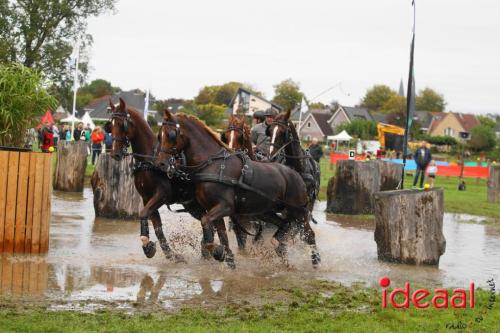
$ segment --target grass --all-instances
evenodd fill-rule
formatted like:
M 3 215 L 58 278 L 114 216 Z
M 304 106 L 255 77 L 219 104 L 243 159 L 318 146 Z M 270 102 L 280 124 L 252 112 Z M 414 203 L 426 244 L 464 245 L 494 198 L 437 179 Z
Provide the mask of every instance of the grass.
M 466 191 L 458 191 L 458 177 L 450 177 L 438 176 L 435 181 L 435 186 L 444 188 L 444 197 L 445 211 L 451 213 L 458 213 L 476 215 L 500 220 L 500 204 L 487 202 L 487 183 L 486 179 L 465 178 L 466 186 Z M 330 164 L 328 159 L 324 158 L 320 161 L 321 171 L 321 179 L 320 200 L 326 200 L 326 191 L 329 179 L 335 175 L 335 170 Z M 411 188 L 413 179 L 413 176 L 405 176 L 405 188 Z
M 133 315 L 116 310 L 105 310 L 91 314 L 68 311 L 50 311 L 38 306 L 27 305 L 24 309 L 18 304 L 3 304 L 0 310 L 0 331 L 6 332 L 182 332 L 381 332 L 450 332 L 445 324 L 462 322 L 470 325 L 463 332 L 500 332 L 500 308 L 495 303 L 491 310 L 485 309 L 490 295 L 489 291 L 479 290 L 475 292 L 476 304 L 475 309 L 416 309 L 412 306 L 408 309 L 381 308 L 381 291 L 357 286 L 346 287 L 333 282 L 321 281 L 312 281 L 299 288 L 283 288 L 260 291 L 261 297 L 273 299 L 262 305 L 251 305 L 246 301 L 228 303 L 224 306 L 209 308 L 196 307 L 184 308 L 174 313 L 159 309 L 138 309 Z M 482 313 L 482 321 L 478 323 L 473 321 Z

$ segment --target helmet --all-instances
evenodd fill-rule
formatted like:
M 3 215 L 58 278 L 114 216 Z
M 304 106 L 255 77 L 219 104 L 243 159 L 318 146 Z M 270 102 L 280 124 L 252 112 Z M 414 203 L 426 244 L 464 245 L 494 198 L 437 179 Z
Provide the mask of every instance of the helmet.
M 261 119 L 265 118 L 264 111 L 256 111 L 255 113 L 254 111 L 253 118 Z
M 265 117 L 270 116 L 275 117 L 277 115 L 276 111 L 271 108 L 268 109 L 264 111 L 264 116 L 267 116 Z

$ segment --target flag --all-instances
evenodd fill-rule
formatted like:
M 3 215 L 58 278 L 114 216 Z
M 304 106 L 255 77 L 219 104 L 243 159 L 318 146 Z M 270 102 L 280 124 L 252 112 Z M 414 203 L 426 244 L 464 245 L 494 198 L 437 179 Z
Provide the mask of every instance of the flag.
M 308 105 L 306 103 L 305 98 L 302 98 L 302 100 L 300 108 L 301 113 L 305 113 L 309 111 Z
M 299 136 L 299 140 L 300 138 L 300 132 L 302 124 L 302 117 L 303 113 L 306 113 L 309 109 L 307 105 L 304 97 L 303 96 L 301 103 L 299 111 L 299 119 L 298 128 L 297 132 Z
M 145 120 L 147 121 L 148 117 L 148 113 L 149 99 L 149 90 L 150 89 L 146 90 L 145 100 L 144 113 L 143 115 Z
M 78 42 L 74 45 L 73 50 L 69 57 L 67 61 L 69 67 L 72 67 L 76 65 L 77 60 L 79 57 L 79 41 L 76 41 Z
M 413 120 L 413 116 L 415 112 L 415 94 L 416 96 L 415 90 L 414 67 L 414 53 L 415 33 L 413 36 L 411 45 L 410 58 L 410 64 L 408 82 L 407 107 L 406 114 L 407 118 L 406 129 L 407 133 L 409 131 L 412 125 Z

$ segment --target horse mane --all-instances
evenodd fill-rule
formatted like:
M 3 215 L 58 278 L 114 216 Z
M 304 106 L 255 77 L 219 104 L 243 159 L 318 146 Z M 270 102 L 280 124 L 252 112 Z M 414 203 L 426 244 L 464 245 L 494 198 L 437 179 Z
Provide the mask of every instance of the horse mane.
M 221 146 L 232 152 L 233 150 L 226 144 L 221 140 L 218 134 L 198 118 L 196 116 L 182 113 L 180 113 L 175 115 L 175 117 L 183 118 L 188 120 L 192 120 L 192 121 L 203 129 Z

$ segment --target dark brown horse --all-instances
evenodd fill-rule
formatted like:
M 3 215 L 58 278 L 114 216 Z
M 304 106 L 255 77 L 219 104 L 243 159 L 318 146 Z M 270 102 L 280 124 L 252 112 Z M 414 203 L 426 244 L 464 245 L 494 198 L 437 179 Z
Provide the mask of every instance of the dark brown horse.
M 156 251 L 155 243 L 151 241 L 149 235 L 148 218 L 152 220 L 153 227 L 161 248 L 167 258 L 177 261 L 183 261 L 182 257 L 172 251 L 162 231 L 162 223 L 158 209 L 165 204 L 182 203 L 186 211 L 199 220 L 205 211 L 194 199 L 194 188 L 186 186 L 184 182 L 166 177 L 153 163 L 159 146 L 158 140 L 141 114 L 131 107 L 127 107 L 122 98 L 118 107 L 111 103 L 112 134 L 113 140 L 111 155 L 115 160 L 121 160 L 126 154 L 130 143 L 135 161 L 134 181 L 136 189 L 143 199 L 144 207 L 139 214 L 141 238 L 145 255 L 149 258 L 153 257 Z M 213 224 L 220 229 L 224 224 L 223 220 L 219 220 Z M 213 229 L 208 229 L 206 238 L 213 238 Z M 204 252 L 204 258 L 209 254 Z
M 278 114 L 268 128 L 268 134 L 271 138 L 271 142 L 269 154 L 271 161 L 285 164 L 299 173 L 302 177 L 307 187 L 309 202 L 308 206 L 311 212 L 318 196 L 320 185 L 320 171 L 319 166 L 315 160 L 307 152 L 302 149 L 299 137 L 294 125 L 290 118 L 290 110 Z
M 314 232 L 309 225 L 309 212 L 306 207 L 308 202 L 306 187 L 300 175 L 292 169 L 278 163 L 263 163 L 252 161 L 243 154 L 234 152 L 218 138 L 213 131 L 195 117 L 184 115 L 173 116 L 167 109 L 159 135 L 161 145 L 158 162 L 161 167 L 176 168 L 178 164 L 175 161 L 183 152 L 186 158 L 186 165 L 183 169 L 195 183 L 195 195 L 197 200 L 208 212 L 200 219 L 203 230 L 210 227 L 213 222 L 226 216 L 232 217 L 236 221 L 242 216 L 262 216 L 281 212 L 284 218 L 276 222 L 279 228 L 273 237 L 279 242 L 277 253 L 284 257 L 286 253 L 286 245 L 289 238 L 295 236 L 302 228 L 307 244 L 311 245 L 313 266 L 321 261 L 316 248 Z M 232 256 L 229 244 L 224 243 L 228 254 Z

